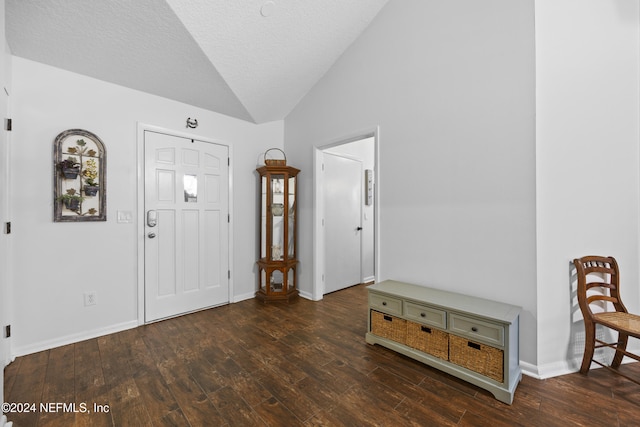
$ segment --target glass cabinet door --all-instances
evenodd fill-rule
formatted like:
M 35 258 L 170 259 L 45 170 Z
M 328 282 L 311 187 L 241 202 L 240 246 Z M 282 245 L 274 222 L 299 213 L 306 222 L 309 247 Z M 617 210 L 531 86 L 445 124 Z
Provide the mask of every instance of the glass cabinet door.
M 261 204 L 260 208 L 261 218 L 261 234 L 260 241 L 261 243 L 260 258 L 264 258 L 267 257 L 266 243 L 267 235 L 267 177 L 262 175 L 261 180 Z
M 290 177 L 288 181 L 288 234 L 288 258 L 296 258 L 295 235 L 296 237 L 296 220 L 295 216 L 296 212 L 296 177 Z
M 275 261 L 282 260 L 284 256 L 284 251 L 285 219 L 284 213 L 285 193 L 285 186 L 284 175 L 272 175 L 271 178 L 272 193 L 271 208 L 271 224 L 272 230 L 271 253 L 271 259 Z

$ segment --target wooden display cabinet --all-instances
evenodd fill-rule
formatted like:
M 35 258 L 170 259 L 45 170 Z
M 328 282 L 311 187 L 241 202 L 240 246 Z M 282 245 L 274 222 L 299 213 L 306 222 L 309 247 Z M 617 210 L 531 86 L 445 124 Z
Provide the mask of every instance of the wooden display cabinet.
M 296 198 L 297 194 L 297 176 L 300 170 L 286 165 L 286 160 L 265 160 L 265 166 L 256 169 L 260 176 L 261 199 L 260 204 L 261 231 L 260 236 L 260 258 L 257 262 L 259 269 L 259 286 L 255 296 L 263 302 L 276 301 L 289 301 L 298 296 L 296 269 L 298 263 L 296 250 L 297 218 Z

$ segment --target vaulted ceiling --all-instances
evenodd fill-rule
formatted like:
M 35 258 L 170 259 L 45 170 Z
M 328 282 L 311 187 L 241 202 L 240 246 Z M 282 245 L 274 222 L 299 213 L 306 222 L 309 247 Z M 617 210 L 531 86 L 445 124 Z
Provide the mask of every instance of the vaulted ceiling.
M 6 0 L 6 23 L 8 44 L 14 55 L 256 123 L 284 119 L 288 114 L 375 17 L 388 0 L 72 0 Z

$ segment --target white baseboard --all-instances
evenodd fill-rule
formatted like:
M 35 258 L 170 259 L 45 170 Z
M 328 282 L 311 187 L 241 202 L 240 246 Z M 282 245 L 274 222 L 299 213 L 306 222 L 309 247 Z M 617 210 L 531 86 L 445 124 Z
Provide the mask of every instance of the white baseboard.
M 538 379 L 542 379 L 539 374 L 537 365 L 533 365 L 526 362 L 520 361 L 520 366 L 522 374 L 531 377 Z
M 554 363 L 541 366 L 539 365 L 534 365 L 521 361 L 520 366 L 523 374 L 540 380 L 573 373 L 579 371 L 579 364 L 577 368 L 571 363 L 564 361 Z
M 541 380 L 574 373 L 579 372 L 583 358 L 579 357 L 571 360 L 567 360 L 541 365 L 535 365 L 520 361 L 520 366 L 523 374 Z M 622 364 L 633 363 L 637 363 L 633 358 L 625 357 L 622 362 Z M 633 353 L 640 354 L 640 350 L 636 346 L 630 347 L 629 351 Z M 592 363 L 589 369 L 599 369 L 602 367 L 596 363 Z M 608 356 L 606 362 L 602 359 L 603 363 L 609 363 L 612 356 Z
M 126 322 L 102 328 L 69 335 L 49 340 L 39 342 L 24 346 L 12 347 L 12 356 L 13 358 L 46 350 L 102 336 L 138 327 L 138 320 Z
M 313 294 L 305 291 L 299 291 L 299 296 L 306 299 L 314 301 Z
M 252 293 L 247 293 L 239 295 L 235 295 L 232 300 L 231 303 L 235 303 L 254 298 L 255 296 L 255 292 L 250 292 Z
M 4 415 L 3 414 L 0 418 L 0 427 L 12 427 L 13 423 L 7 421 L 7 417 Z

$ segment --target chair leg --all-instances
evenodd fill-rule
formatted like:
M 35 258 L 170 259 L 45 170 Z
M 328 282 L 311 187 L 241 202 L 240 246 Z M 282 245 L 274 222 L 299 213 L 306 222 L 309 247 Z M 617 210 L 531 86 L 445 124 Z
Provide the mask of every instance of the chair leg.
M 621 332 L 619 332 L 618 341 L 616 348 L 616 352 L 610 367 L 617 368 L 619 367 L 623 359 L 624 355 L 623 350 L 625 352 L 628 340 L 628 335 Z
M 593 322 L 589 322 L 585 320 L 585 347 L 582 364 L 580 369 L 580 373 L 585 374 L 589 371 L 595 348 L 595 325 Z

